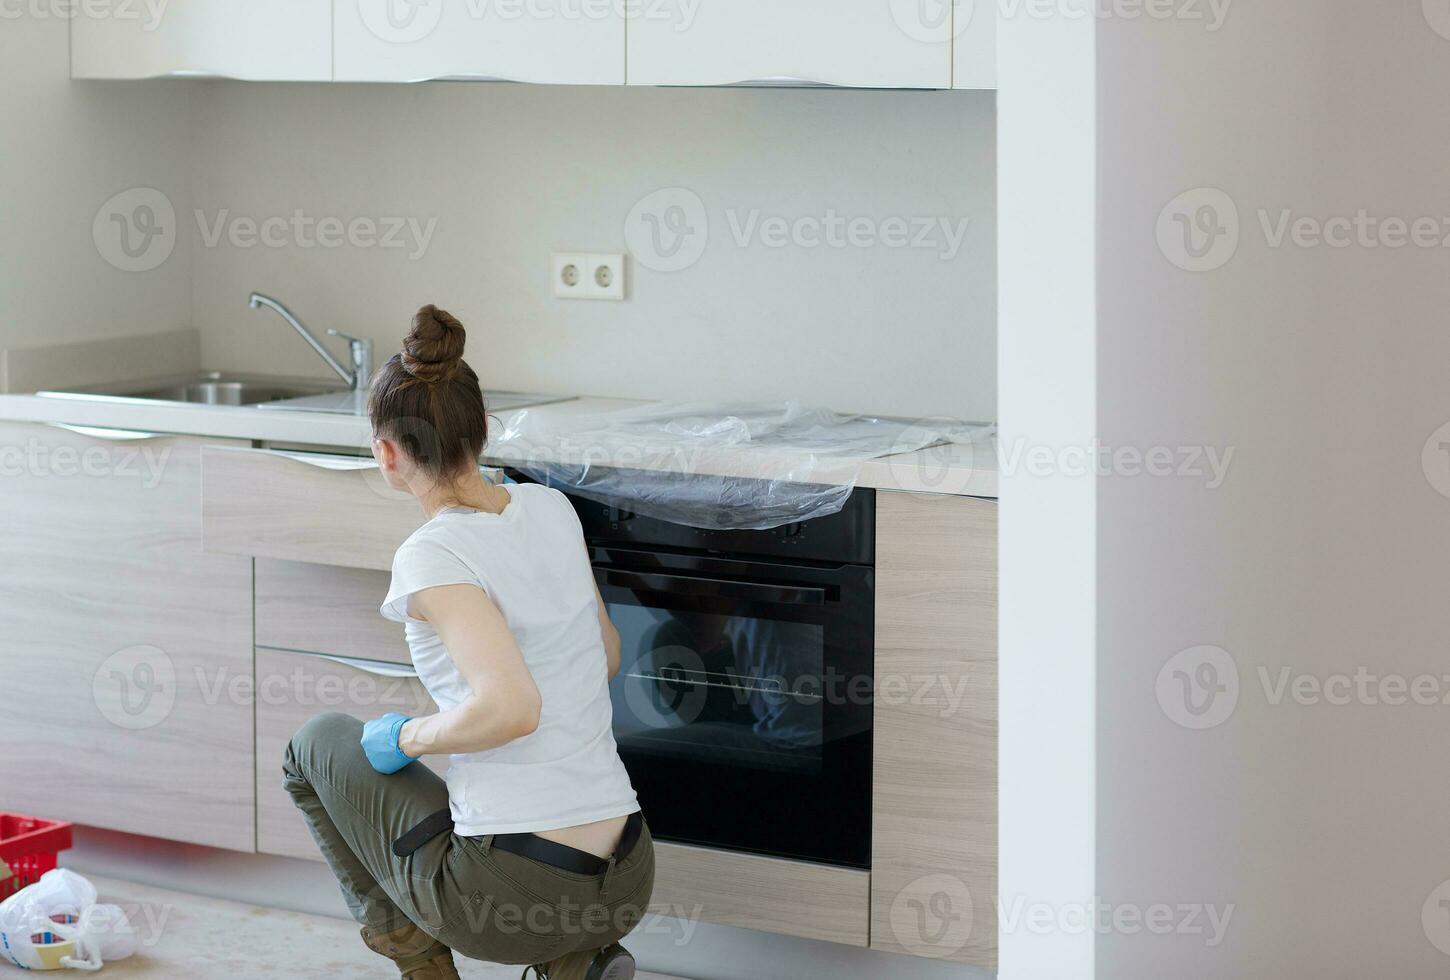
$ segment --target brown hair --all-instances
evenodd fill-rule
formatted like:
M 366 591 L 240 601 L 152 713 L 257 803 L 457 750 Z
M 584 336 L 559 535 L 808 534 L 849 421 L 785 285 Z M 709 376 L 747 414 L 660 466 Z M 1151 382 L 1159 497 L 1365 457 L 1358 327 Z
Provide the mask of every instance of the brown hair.
M 488 434 L 487 411 L 477 375 L 462 358 L 466 336 L 464 326 L 453 316 L 431 304 L 421 308 L 414 317 L 411 330 L 404 339 L 402 351 L 387 361 L 371 382 L 368 404 L 374 435 L 396 442 L 412 461 L 433 477 L 445 478 L 478 461 Z

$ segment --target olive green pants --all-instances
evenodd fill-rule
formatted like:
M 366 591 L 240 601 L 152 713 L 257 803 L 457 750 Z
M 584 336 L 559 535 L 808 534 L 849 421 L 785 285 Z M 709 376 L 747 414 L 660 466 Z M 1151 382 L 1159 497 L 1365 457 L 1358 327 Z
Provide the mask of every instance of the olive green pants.
M 392 843 L 431 814 L 449 807 L 444 780 L 417 762 L 390 776 L 374 771 L 360 745 L 362 723 L 350 716 L 333 713 L 312 718 L 291 741 L 284 764 L 284 785 L 309 824 L 313 836 L 337 878 L 355 919 L 374 930 L 391 931 L 411 921 L 462 956 L 503 964 L 539 964 L 573 951 L 597 949 L 623 938 L 642 918 L 653 888 L 654 854 L 647 826 L 633 848 L 602 875 L 581 875 L 491 847 L 492 837 L 468 838 L 449 833 L 439 835 L 405 858 L 393 855 Z

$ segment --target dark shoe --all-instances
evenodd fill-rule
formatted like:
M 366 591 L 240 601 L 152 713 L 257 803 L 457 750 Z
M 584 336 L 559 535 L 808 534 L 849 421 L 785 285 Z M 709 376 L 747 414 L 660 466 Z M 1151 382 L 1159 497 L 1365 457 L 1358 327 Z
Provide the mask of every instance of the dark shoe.
M 394 961 L 400 971 L 402 980 L 460 980 L 454 964 L 451 950 L 414 925 L 408 925 L 390 932 L 376 932 L 365 926 L 361 932 L 362 940 L 371 950 Z
M 544 964 L 539 964 L 526 969 L 524 977 L 531 968 L 540 980 L 634 980 L 636 969 L 635 960 L 629 952 L 616 943 L 596 951 L 582 951 L 569 954 Z

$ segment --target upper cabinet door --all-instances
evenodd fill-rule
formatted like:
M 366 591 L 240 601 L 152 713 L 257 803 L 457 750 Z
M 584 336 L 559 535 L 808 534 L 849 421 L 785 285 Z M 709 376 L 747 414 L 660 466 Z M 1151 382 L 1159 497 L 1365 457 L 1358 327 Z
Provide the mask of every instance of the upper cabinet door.
M 601 0 L 335 0 L 336 81 L 404 82 L 443 78 L 484 78 L 539 83 L 621 85 L 625 79 L 625 27 L 622 3 Z
M 953 19 L 953 59 L 954 63 L 953 87 L 959 89 L 997 89 L 996 44 L 998 3 L 993 0 L 955 0 Z
M 332 79 L 332 0 L 172 0 L 165 4 L 112 5 L 114 11 L 106 17 L 77 16 L 71 21 L 73 79 L 127 79 L 187 75 L 215 76 L 251 80 L 294 81 L 326 81 Z
M 720 85 L 756 82 L 805 82 L 854 87 L 952 88 L 952 0 L 649 0 L 630 6 L 628 82 L 639 85 Z

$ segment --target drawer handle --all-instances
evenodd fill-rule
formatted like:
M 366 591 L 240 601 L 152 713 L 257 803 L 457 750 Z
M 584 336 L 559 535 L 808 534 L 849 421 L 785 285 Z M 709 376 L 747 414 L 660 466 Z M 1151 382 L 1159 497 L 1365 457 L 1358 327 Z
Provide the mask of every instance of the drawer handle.
M 266 454 L 296 461 L 315 468 L 336 471 L 378 470 L 379 466 L 374 458 L 369 457 L 298 452 L 283 450 L 259 450 Z M 502 481 L 503 473 L 501 469 L 480 464 L 480 472 L 492 482 L 497 483 Z
M 335 655 L 315 654 L 318 658 L 352 668 L 378 677 L 417 679 L 416 669 L 409 665 L 395 664 Z
M 418 80 L 429 81 L 482 82 L 493 83 L 510 83 L 518 80 L 496 75 L 473 73 L 454 73 L 437 76 L 429 76 Z
M 731 598 L 777 604 L 821 605 L 827 602 L 828 592 L 824 587 L 787 586 L 713 578 L 701 576 L 642 572 L 596 566 L 596 576 L 606 584 L 635 591 L 712 598 Z
M 778 76 L 763 76 L 726 83 L 718 87 L 733 88 L 771 87 L 780 88 L 849 88 L 853 87 L 799 76 L 782 75 Z
M 265 450 L 270 455 L 296 461 L 315 468 L 336 471 L 377 470 L 379 465 L 371 457 L 359 457 L 305 453 L 275 450 Z
M 88 426 L 54 422 L 48 422 L 49 426 L 92 438 L 109 441 L 138 441 L 162 438 L 162 434 L 153 432 Z

